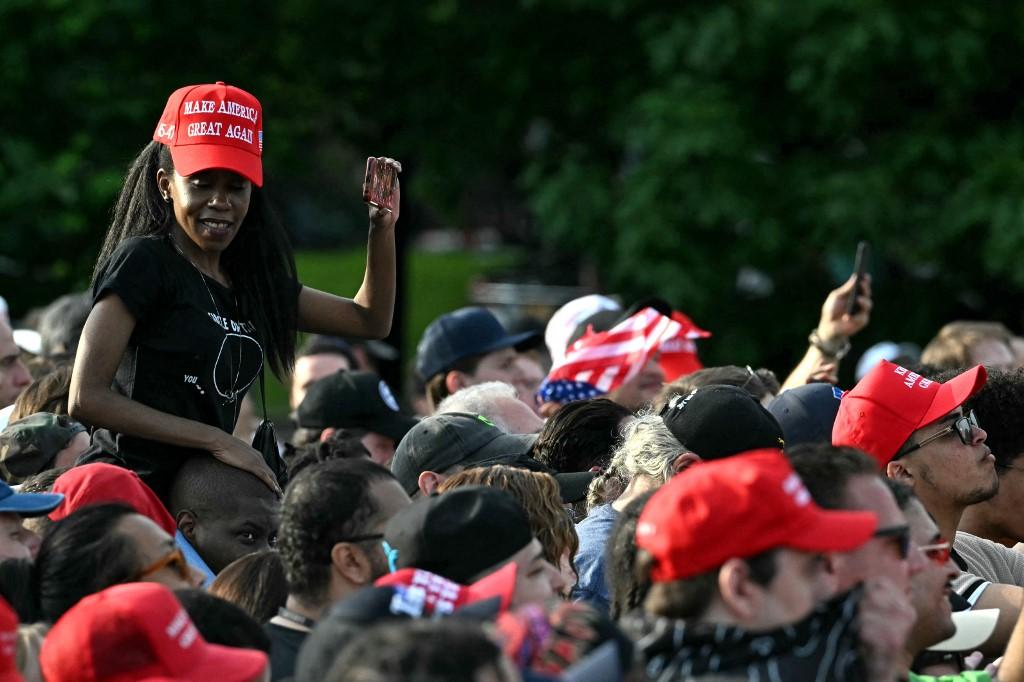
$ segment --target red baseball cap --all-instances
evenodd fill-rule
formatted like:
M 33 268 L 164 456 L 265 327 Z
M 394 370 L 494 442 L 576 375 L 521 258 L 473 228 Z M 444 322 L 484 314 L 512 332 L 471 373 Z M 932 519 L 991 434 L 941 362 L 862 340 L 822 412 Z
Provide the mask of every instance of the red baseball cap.
M 636 534 L 637 546 L 653 555 L 652 582 L 667 582 L 685 579 L 713 570 L 733 558 L 747 558 L 771 549 L 782 547 L 809 552 L 845 552 L 857 548 L 870 538 L 878 523 L 873 512 L 823 510 L 816 504 L 780 449 L 761 449 L 722 459 L 698 463 L 675 476 L 650 499 L 639 518 Z
M 698 371 L 704 367 L 698 357 L 695 339 L 708 338 L 711 333 L 697 327 L 689 317 L 683 313 L 674 310 L 670 318 L 681 324 L 682 328 L 677 335 L 663 341 L 659 349 L 660 353 L 659 363 L 665 375 L 666 384 L 682 376 Z
M 981 364 L 944 383 L 933 381 L 894 363 L 882 360 L 842 397 L 832 433 L 832 443 L 836 446 L 851 446 L 867 452 L 884 468 L 914 431 L 938 420 L 960 406 L 983 387 L 987 379 L 986 369 Z
M 5 600 L 0 597 L 0 682 L 22 682 L 23 678 L 16 667 L 16 652 L 18 635 L 17 631 L 19 623 L 17 615 Z
M 267 656 L 260 651 L 209 644 L 201 636 L 187 613 L 168 588 L 155 583 L 128 583 L 114 586 L 81 600 L 60 618 L 46 636 L 40 654 L 40 663 L 44 678 L 50 682 L 119 682 L 155 680 L 182 682 L 247 682 L 258 679 L 268 664 Z
M 172 93 L 154 132 L 153 140 L 169 146 L 177 173 L 184 177 L 208 169 L 226 169 L 242 175 L 259 187 L 263 184 L 262 162 L 263 138 L 263 121 L 261 104 L 252 94 L 219 81 L 214 84 L 193 85 L 180 88 Z
M 449 613 L 462 607 L 494 598 L 498 598 L 498 613 L 508 610 L 515 590 L 517 567 L 514 563 L 509 563 L 468 586 L 451 581 L 426 570 L 411 568 L 406 568 L 384 576 L 375 582 L 375 586 L 401 586 L 422 591 L 423 610 L 427 613 Z
M 93 505 L 108 503 L 125 503 L 141 515 L 148 517 L 173 537 L 177 530 L 175 521 L 156 495 L 135 472 L 112 464 L 96 462 L 75 467 L 60 475 L 54 482 L 52 492 L 64 494 L 64 502 L 49 514 L 49 518 L 55 521 L 65 518 L 79 509 Z

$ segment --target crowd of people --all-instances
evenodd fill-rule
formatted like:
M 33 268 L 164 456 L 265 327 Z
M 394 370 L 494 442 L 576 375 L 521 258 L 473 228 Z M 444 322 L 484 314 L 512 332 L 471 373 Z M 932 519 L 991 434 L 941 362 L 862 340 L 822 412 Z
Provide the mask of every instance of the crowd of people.
M 1024 341 L 998 322 L 952 321 L 922 349 L 910 343 L 881 343 L 860 356 L 851 389 L 838 387 L 839 366 L 872 313 L 871 278 L 854 276 L 827 295 L 800 361 L 784 375 L 742 364 L 703 368 L 696 349 L 711 334 L 656 296 L 628 304 L 598 293 L 567 302 L 547 320 L 509 326 L 487 308 L 469 307 L 442 314 L 425 329 L 416 350 L 414 389 L 400 401 L 377 371 L 394 310 L 399 163 L 382 156 L 367 167 L 386 167 L 394 204 L 370 201 L 366 276 L 353 299 L 306 287 L 263 189 L 263 115 L 258 99 L 238 87 L 219 83 L 184 87 L 171 95 L 150 142 L 131 163 L 94 271 L 91 291 L 66 296 L 14 324 L 4 309 L 0 321 L 0 673 L 5 679 L 55 682 L 145 680 L 424 682 L 703 680 L 1024 680 L 1024 433 L 1015 420 L 1024 408 Z M 288 381 L 292 424 L 283 443 L 265 419 L 265 369 Z

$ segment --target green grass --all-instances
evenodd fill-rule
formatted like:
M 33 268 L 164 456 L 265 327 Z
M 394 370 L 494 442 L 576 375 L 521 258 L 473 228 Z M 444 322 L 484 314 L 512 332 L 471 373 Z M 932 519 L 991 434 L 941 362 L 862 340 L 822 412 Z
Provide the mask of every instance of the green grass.
M 406 325 L 402 342 L 403 360 L 407 363 L 414 353 L 417 341 L 427 325 L 441 313 L 469 304 L 471 282 L 487 273 L 510 267 L 516 263 L 516 254 L 510 251 L 482 254 L 461 252 L 435 253 L 411 251 L 408 256 L 405 290 L 397 295 L 405 297 Z M 305 285 L 347 297 L 355 295 L 362 280 L 365 266 L 365 248 L 347 250 L 325 251 L 302 251 L 295 253 L 300 279 Z M 275 420 L 282 421 L 288 417 L 287 389 L 271 374 L 267 374 L 268 411 Z

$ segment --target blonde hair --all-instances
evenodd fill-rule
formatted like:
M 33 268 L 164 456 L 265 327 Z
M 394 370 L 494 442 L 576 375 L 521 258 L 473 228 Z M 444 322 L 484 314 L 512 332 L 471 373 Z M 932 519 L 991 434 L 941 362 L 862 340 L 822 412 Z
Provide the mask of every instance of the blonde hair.
M 923 349 L 921 359 L 922 363 L 942 369 L 958 369 L 968 367 L 974 364 L 971 354 L 972 347 L 983 341 L 990 340 L 1004 343 L 1012 353 L 1012 336 L 1006 326 L 999 322 L 977 321 L 954 321 L 943 326 L 935 337 Z
M 588 511 L 599 505 L 610 503 L 618 498 L 634 478 L 643 476 L 663 484 L 673 475 L 673 461 L 686 449 L 671 433 L 659 415 L 645 414 L 636 417 L 624 426 L 622 443 L 614 451 L 608 468 L 591 482 L 587 497 Z
M 534 535 L 541 544 L 545 558 L 553 565 L 558 567 L 562 556 L 568 551 L 570 560 L 574 557 L 579 546 L 579 539 L 568 513 L 562 503 L 558 483 L 550 474 L 504 465 L 469 469 L 455 474 L 447 479 L 437 490 L 442 493 L 455 488 L 471 485 L 484 485 L 502 489 L 510 493 L 526 511 Z

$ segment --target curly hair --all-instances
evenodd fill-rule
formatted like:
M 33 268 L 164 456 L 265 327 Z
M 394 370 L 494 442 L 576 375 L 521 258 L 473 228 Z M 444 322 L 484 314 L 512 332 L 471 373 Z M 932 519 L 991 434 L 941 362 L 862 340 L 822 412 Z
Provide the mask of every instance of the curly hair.
M 609 464 L 612 451 L 622 442 L 621 423 L 633 415 L 627 408 L 605 398 L 577 401 L 565 404 L 547 421 L 534 442 L 531 453 L 533 457 L 559 472 L 586 472 L 595 466 L 603 468 Z
M 451 476 L 437 490 L 442 493 L 455 488 L 473 485 L 484 485 L 506 490 L 521 504 L 527 513 L 532 531 L 542 546 L 545 558 L 554 566 L 559 566 L 562 557 L 567 551 L 571 561 L 579 548 L 579 540 L 575 527 L 561 501 L 558 483 L 550 474 L 504 465 L 468 469 Z
M 379 511 L 370 490 L 373 483 L 394 478 L 389 470 L 367 459 L 342 459 L 315 464 L 305 468 L 291 482 L 285 491 L 278 540 L 278 550 L 284 563 L 290 594 L 309 605 L 318 605 L 323 601 L 329 587 L 332 548 L 346 538 L 361 534 L 369 520 Z
M 1002 473 L 1024 453 L 1024 430 L 1021 419 L 1024 414 L 1024 368 L 1011 371 L 989 370 L 987 382 L 981 390 L 963 405 L 964 412 L 973 409 L 981 426 L 987 434 L 986 442 L 996 459 L 997 471 Z
M 624 427 L 624 441 L 615 451 L 608 469 L 593 480 L 588 490 L 587 501 L 588 510 L 615 500 L 623 493 L 631 480 L 638 476 L 644 476 L 662 483 L 670 479 L 673 473 L 673 461 L 686 450 L 672 434 L 659 415 L 647 414 L 636 417 Z

